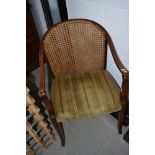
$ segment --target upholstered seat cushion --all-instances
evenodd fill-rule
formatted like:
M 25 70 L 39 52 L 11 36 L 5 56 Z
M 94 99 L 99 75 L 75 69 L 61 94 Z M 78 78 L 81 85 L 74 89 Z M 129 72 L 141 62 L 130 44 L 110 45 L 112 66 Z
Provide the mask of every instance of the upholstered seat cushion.
M 51 100 L 53 104 L 54 109 L 56 116 L 57 121 L 59 122 L 71 119 L 84 118 L 90 118 L 96 116 L 113 112 L 121 110 L 120 93 L 120 89 L 115 81 L 109 72 L 105 70 L 101 70 L 103 71 L 98 71 L 86 72 L 63 77 L 59 78 L 55 78 L 52 83 Z

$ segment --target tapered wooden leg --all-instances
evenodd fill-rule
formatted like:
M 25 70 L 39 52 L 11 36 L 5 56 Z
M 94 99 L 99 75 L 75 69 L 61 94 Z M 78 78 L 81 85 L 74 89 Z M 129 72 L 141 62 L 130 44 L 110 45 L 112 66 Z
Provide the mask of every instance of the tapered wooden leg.
M 65 136 L 63 124 L 64 123 L 60 122 L 59 123 L 64 135 Z
M 53 125 L 55 128 L 59 136 L 61 141 L 61 145 L 64 146 L 65 144 L 65 136 L 63 130 L 61 126 L 57 121 L 55 118 L 50 117 L 51 121 L 52 121 Z
M 127 112 L 127 108 L 129 104 L 129 97 L 128 99 L 129 95 L 129 89 L 128 91 L 129 87 L 129 77 L 128 72 L 126 69 L 122 75 L 123 79 L 122 84 L 120 97 L 122 105 L 122 109 L 119 113 L 118 122 L 118 131 L 120 135 L 122 132 L 122 128 L 125 121 L 125 119 Z
M 119 134 L 122 134 L 122 128 L 125 121 L 125 115 L 126 117 L 125 112 L 124 110 L 123 110 L 119 112 L 118 121 L 118 130 Z
M 118 120 L 118 130 L 119 134 L 122 134 L 122 128 L 124 124 L 127 112 L 127 103 L 126 103 L 122 105 L 122 109 L 119 113 Z

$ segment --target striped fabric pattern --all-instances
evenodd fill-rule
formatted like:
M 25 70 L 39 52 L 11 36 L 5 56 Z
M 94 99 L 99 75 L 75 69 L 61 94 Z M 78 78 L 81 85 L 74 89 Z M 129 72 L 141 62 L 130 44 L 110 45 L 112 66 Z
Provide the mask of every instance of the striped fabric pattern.
M 73 119 L 90 118 L 101 115 L 114 112 L 119 111 L 121 110 L 120 91 L 120 89 L 116 82 L 107 70 L 100 70 L 99 71 L 83 72 L 84 73 L 74 74 L 69 76 L 65 76 L 60 78 L 55 78 L 52 83 L 51 99 L 55 112 L 57 121 L 60 122 L 67 120 Z

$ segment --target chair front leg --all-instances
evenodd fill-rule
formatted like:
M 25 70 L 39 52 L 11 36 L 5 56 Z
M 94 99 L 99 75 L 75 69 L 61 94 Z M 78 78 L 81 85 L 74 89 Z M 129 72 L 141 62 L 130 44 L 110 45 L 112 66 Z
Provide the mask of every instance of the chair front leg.
M 63 129 L 61 123 L 58 123 L 56 119 L 56 118 L 51 115 L 50 116 L 50 120 L 51 120 L 53 125 L 57 132 L 59 136 L 61 141 L 61 145 L 64 146 L 65 144 L 65 137 Z
M 42 91 L 41 94 L 41 96 L 46 107 L 48 111 L 49 115 L 51 121 L 59 136 L 61 141 L 62 146 L 66 145 L 65 144 L 65 138 L 64 133 L 59 123 L 57 122 L 54 112 L 52 105 L 51 103 L 50 105 L 50 102 L 47 96 L 45 91 Z
M 122 105 L 122 109 L 119 113 L 118 120 L 118 130 L 119 134 L 122 134 L 122 128 L 124 124 L 127 112 L 127 103 L 126 103 Z
M 127 113 L 128 103 L 128 84 L 129 86 L 128 81 L 129 83 L 128 78 L 128 73 L 123 75 L 123 80 L 121 93 L 120 96 L 121 94 L 120 98 L 121 96 L 122 109 L 119 113 L 118 120 L 118 131 L 120 135 L 122 132 L 122 128 L 124 124 Z

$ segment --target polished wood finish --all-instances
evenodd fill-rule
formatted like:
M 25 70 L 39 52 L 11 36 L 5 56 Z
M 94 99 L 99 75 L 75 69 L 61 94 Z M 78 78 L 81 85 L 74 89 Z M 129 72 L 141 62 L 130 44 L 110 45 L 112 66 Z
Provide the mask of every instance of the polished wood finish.
M 129 102 L 128 99 L 128 95 L 129 89 L 128 91 L 129 87 L 129 81 L 128 77 L 123 77 L 122 87 L 121 91 L 121 95 L 122 109 L 119 113 L 118 120 L 118 130 L 121 135 L 122 131 L 122 128 L 125 121 L 125 120 L 127 113 L 128 108 L 129 104 L 128 106 Z
M 106 49 L 107 51 L 107 44 L 108 46 L 109 45 L 111 53 L 115 63 L 116 63 L 117 67 L 122 75 L 122 79 L 123 79 L 120 96 L 122 103 L 122 109 L 120 112 L 120 114 L 118 122 L 118 130 L 120 134 L 122 131 L 122 126 L 124 122 L 126 112 L 127 98 L 128 87 L 129 77 L 129 73 L 128 71 L 123 64 L 120 59 L 117 53 L 112 40 L 109 34 L 102 26 L 95 22 L 90 20 L 87 20 L 93 22 L 94 24 L 98 26 L 105 32 L 106 36 L 106 40 L 107 42 Z M 45 89 L 45 85 L 44 64 L 43 65 L 44 60 L 44 56 L 43 41 L 47 34 L 49 33 L 50 29 L 49 29 L 44 36 L 40 44 L 39 56 L 40 70 L 40 94 L 49 112 L 51 119 L 54 124 L 55 122 L 55 127 L 59 129 L 57 129 L 59 135 L 62 142 L 63 144 L 64 140 L 64 135 L 62 130 L 58 124 L 55 118 L 54 110 L 52 106 L 52 104 L 47 97 Z M 85 20 L 83 19 L 71 19 L 74 20 Z M 107 59 L 107 53 L 106 55 L 106 61 Z M 57 25 L 53 26 L 54 27 L 58 26 Z M 51 71 L 52 73 L 52 70 Z
M 64 146 L 65 146 L 65 136 L 63 131 L 62 128 L 61 124 L 57 122 L 56 118 L 55 117 L 54 115 L 53 118 L 51 114 L 50 117 L 50 118 L 53 124 L 53 125 L 57 132 L 59 136 L 61 141 L 61 145 Z
M 123 64 L 120 59 L 117 53 L 112 40 L 109 34 L 108 33 L 109 32 L 106 32 L 107 34 L 108 45 L 109 45 L 112 55 L 113 58 L 117 67 L 121 73 L 122 75 L 122 81 L 121 92 L 120 96 L 122 104 L 122 109 L 119 113 L 118 122 L 118 130 L 121 135 L 122 132 L 122 127 L 124 123 L 126 114 L 127 112 L 127 98 L 129 86 L 129 73 L 128 71 Z

